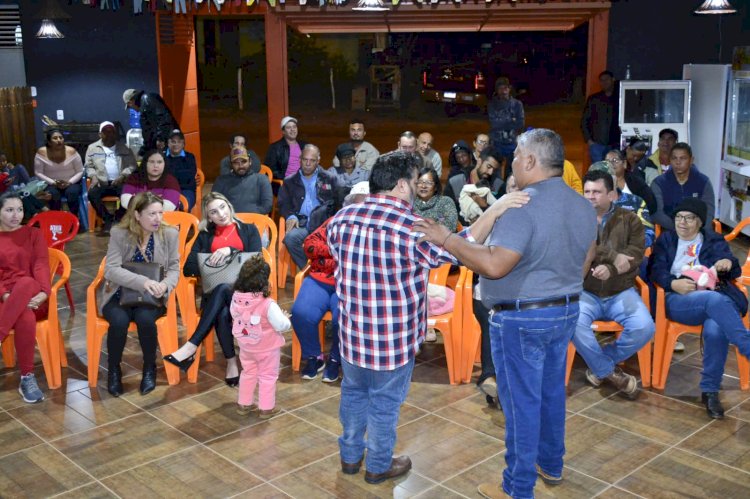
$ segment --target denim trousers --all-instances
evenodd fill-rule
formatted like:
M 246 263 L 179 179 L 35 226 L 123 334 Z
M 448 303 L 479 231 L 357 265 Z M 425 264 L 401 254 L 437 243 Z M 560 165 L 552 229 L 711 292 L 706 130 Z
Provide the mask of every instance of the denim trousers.
M 652 339 L 655 331 L 655 325 L 649 311 L 633 287 L 610 297 L 602 298 L 585 291 L 581 295 L 579 303 L 580 312 L 572 342 L 593 373 L 599 378 L 603 378 L 612 373 L 616 365 L 636 353 L 648 342 Z M 590 325 L 597 320 L 615 321 L 624 327 L 618 339 L 601 348 Z
M 397 434 L 396 430 L 401 406 L 406 399 L 414 366 L 413 356 L 407 364 L 390 371 L 378 371 L 356 366 L 342 359 L 343 376 L 339 416 L 343 429 L 339 442 L 341 461 L 348 463 L 358 463 L 367 448 L 366 463 L 366 471 L 378 474 L 390 469 Z
M 318 328 L 320 321 L 327 311 L 332 313 L 332 323 L 333 335 L 329 358 L 340 362 L 338 326 L 338 299 L 334 285 L 329 285 L 318 281 L 310 277 L 306 277 L 303 281 L 299 292 L 292 308 L 291 322 L 301 346 L 302 358 L 315 357 L 321 355 L 321 347 L 319 339 Z
M 703 325 L 703 368 L 700 387 L 703 392 L 716 392 L 720 390 L 722 377 L 730 343 L 735 345 L 743 355 L 750 356 L 750 333 L 744 326 L 735 303 L 727 296 L 719 292 L 706 290 L 702 291 L 694 291 L 684 295 L 674 292 L 666 293 L 666 314 L 669 319 L 688 325 Z
M 578 303 L 570 303 L 566 305 L 536 309 L 493 312 L 490 316 L 490 329 L 493 358 L 495 364 L 499 398 L 505 414 L 506 468 L 503 472 L 503 491 L 515 498 L 532 498 L 537 475 L 535 464 L 549 475 L 561 476 L 563 467 L 566 393 L 564 383 L 567 347 L 573 335 L 579 311 Z

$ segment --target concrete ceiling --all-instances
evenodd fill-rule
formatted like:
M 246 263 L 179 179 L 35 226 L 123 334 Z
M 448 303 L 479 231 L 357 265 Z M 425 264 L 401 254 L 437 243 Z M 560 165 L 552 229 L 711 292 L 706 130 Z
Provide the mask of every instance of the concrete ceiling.
M 316 0 L 310 0 L 316 5 L 278 4 L 272 10 L 290 26 L 302 33 L 440 32 L 537 31 L 564 31 L 573 29 L 599 13 L 610 10 L 610 2 L 595 0 L 495 0 L 489 4 L 483 0 L 467 0 L 459 3 L 443 1 L 434 4 L 426 2 L 422 4 L 406 0 L 394 6 L 387 0 L 383 2 L 391 10 L 374 12 L 353 10 L 357 5 L 356 0 L 352 0 L 343 6 L 327 5 L 319 8 Z

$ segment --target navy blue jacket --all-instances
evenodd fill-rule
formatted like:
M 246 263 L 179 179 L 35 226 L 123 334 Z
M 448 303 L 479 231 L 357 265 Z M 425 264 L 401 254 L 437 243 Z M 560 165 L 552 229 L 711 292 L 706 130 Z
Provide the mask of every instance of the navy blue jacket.
M 670 271 L 675 258 L 679 239 L 678 235 L 672 231 L 664 231 L 657 240 L 654 245 L 653 253 L 649 262 L 649 272 L 650 280 L 663 288 L 668 292 L 672 291 L 671 282 L 677 278 L 672 275 Z M 736 279 L 741 276 L 741 268 L 738 260 L 732 253 L 727 241 L 719 234 L 701 229 L 704 239 L 699 252 L 699 260 L 701 265 L 711 267 L 718 261 L 722 259 L 729 259 L 732 263 L 732 269 L 728 272 L 719 274 L 720 281 L 725 282 Z M 742 292 L 735 286 L 731 284 L 722 287 L 722 292 L 731 298 L 738 307 L 742 316 L 747 310 L 747 300 Z
M 196 191 L 196 182 L 197 166 L 195 156 L 189 152 L 185 151 L 185 156 L 178 156 L 166 155 L 166 163 L 167 171 L 173 175 L 178 180 L 181 190 Z M 200 203 L 201 199 L 196 201 Z
M 700 199 L 706 204 L 708 217 L 706 226 L 710 226 L 715 214 L 715 207 L 714 190 L 709 178 L 700 172 L 695 165 L 691 165 L 687 181 L 682 185 L 678 182 L 672 169 L 659 176 L 652 182 L 651 189 L 656 200 L 657 208 L 656 212 L 651 214 L 653 221 L 664 228 L 674 230 L 673 211 L 682 200 L 687 197 L 692 197 Z

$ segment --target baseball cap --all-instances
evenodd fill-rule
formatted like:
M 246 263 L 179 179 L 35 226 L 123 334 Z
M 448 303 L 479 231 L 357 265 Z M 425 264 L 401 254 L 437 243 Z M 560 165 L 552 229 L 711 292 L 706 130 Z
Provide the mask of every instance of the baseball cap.
M 296 124 L 297 123 L 297 119 L 293 117 L 289 116 L 285 116 L 287 117 L 282 118 L 281 123 L 281 129 L 283 130 L 286 125 L 287 124 L 291 121 L 292 121 Z
M 99 132 L 102 132 L 104 128 L 109 127 L 115 128 L 113 122 L 109 121 L 105 121 L 101 123 L 99 127 Z
M 246 148 L 242 147 L 236 147 L 232 149 L 231 153 L 230 160 L 233 161 L 236 159 L 244 158 L 245 159 L 249 159 L 249 157 Z
M 173 129 L 170 133 L 168 137 L 168 139 L 170 139 L 176 136 L 184 140 L 185 137 L 183 133 L 180 129 Z
M 347 156 L 352 156 L 356 154 L 355 148 L 349 143 L 343 143 L 338 146 L 336 152 L 336 157 L 340 160 Z
M 363 181 L 354 185 L 351 189 L 349 193 L 351 195 L 358 195 L 362 194 L 369 195 L 369 181 Z
M 129 108 L 128 107 L 128 103 L 138 94 L 138 91 L 135 89 L 127 89 L 123 94 L 123 100 L 125 104 L 125 109 Z

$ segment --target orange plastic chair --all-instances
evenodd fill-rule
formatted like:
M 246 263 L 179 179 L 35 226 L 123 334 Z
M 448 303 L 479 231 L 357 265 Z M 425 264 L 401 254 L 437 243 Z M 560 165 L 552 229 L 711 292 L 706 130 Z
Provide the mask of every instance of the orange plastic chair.
M 91 203 L 87 200 L 88 208 L 89 232 L 94 232 L 96 227 L 97 226 L 101 226 L 103 224 L 103 220 L 98 215 L 95 209 Z M 120 198 L 117 196 L 102 196 L 102 203 L 115 203 L 117 210 L 120 206 Z M 87 177 L 86 181 L 87 191 L 91 190 L 90 189 L 91 179 Z
M 654 366 L 652 376 L 653 387 L 661 390 L 665 387 L 673 354 L 674 346 L 679 336 L 687 333 L 702 334 L 702 325 L 694 326 L 687 325 L 672 321 L 666 317 L 665 298 L 664 289 L 655 284 L 657 290 L 656 331 L 654 345 L 655 350 L 654 359 Z M 738 368 L 740 379 L 740 389 L 745 390 L 750 389 L 750 361 L 737 350 L 736 352 Z M 750 321 L 747 314 L 742 318 L 745 328 L 750 328 Z M 747 290 L 742 286 L 738 286 L 747 297 Z
M 269 181 L 272 185 L 274 184 L 278 184 L 279 188 L 283 185 L 283 180 L 278 179 L 274 179 L 272 171 L 267 165 L 261 164 L 259 173 L 267 176 Z M 273 220 L 277 220 L 277 201 L 278 203 L 277 195 L 274 195 L 272 210 L 270 215 Z
M 734 229 L 728 234 L 724 236 L 725 240 L 729 242 L 735 239 L 748 224 L 750 224 L 750 216 L 740 221 Z M 750 250 L 742 267 L 742 274 L 738 281 L 740 283 L 745 286 L 750 286 Z
M 463 316 L 462 321 L 462 338 L 461 355 L 459 365 L 459 374 L 463 382 L 470 384 L 475 362 L 481 361 L 481 328 L 473 312 L 473 271 L 467 269 L 463 282 L 461 284 L 461 296 Z M 460 299 L 458 291 L 456 294 L 456 300 Z
M 51 291 L 48 300 L 48 315 L 46 319 L 37 321 L 36 326 L 36 339 L 49 389 L 57 389 L 62 385 L 61 366 L 67 367 L 67 360 L 58 318 L 58 311 L 57 294 L 59 290 L 69 279 L 71 270 L 71 262 L 65 253 L 58 249 L 48 248 L 50 276 L 52 282 Z M 10 334 L 2 344 L 2 355 L 5 366 L 10 368 L 15 366 L 14 343 L 9 337 L 15 333 L 11 329 Z M 54 281 L 55 275 L 59 276 L 56 282 Z
M 287 273 L 290 272 L 294 276 L 297 272 L 297 268 L 283 241 L 284 241 L 286 229 L 285 227 L 286 223 L 284 217 L 280 217 L 279 222 L 278 259 L 277 265 L 278 287 L 284 289 L 286 285 Z
M 293 331 L 292 338 L 292 370 L 297 373 L 300 369 L 301 359 L 301 345 L 297 336 L 296 332 Z M 306 267 L 295 275 L 294 294 L 294 300 L 296 300 L 304 278 L 309 275 L 310 267 L 308 264 Z M 324 314 L 319 324 L 319 339 L 321 347 L 323 351 L 325 344 L 325 321 L 332 321 L 332 313 L 329 311 Z
M 99 315 L 96 300 L 96 289 L 103 284 L 106 259 L 104 257 L 99 267 L 98 272 L 92 283 L 87 289 L 87 318 L 86 322 L 87 340 L 88 378 L 90 388 L 96 387 L 98 379 L 99 361 L 101 354 L 102 341 L 108 330 L 109 324 L 104 318 Z M 167 301 L 167 313 L 156 320 L 158 342 L 161 353 L 176 351 L 178 345 L 177 330 L 177 317 L 175 292 L 169 294 Z M 166 362 L 164 366 L 169 385 L 177 385 L 180 380 L 179 368 Z M 129 331 L 136 331 L 136 325 L 132 322 L 129 327 Z
M 427 327 L 438 329 L 443 337 L 450 384 L 454 385 L 462 383 L 461 369 L 462 354 L 462 325 L 464 313 L 463 308 L 463 289 L 468 269 L 462 266 L 455 288 L 454 308 L 451 312 L 435 316 L 428 316 Z M 430 271 L 429 283 L 446 286 L 451 264 L 447 263 Z
M 175 211 L 178 211 L 188 213 L 188 208 L 189 204 L 187 199 L 184 195 L 180 194 L 179 200 L 180 199 L 179 203 Z
M 77 236 L 79 229 L 79 221 L 77 217 L 69 212 L 49 210 L 51 211 L 40 212 L 35 215 L 28 221 L 28 225 L 34 227 L 38 227 L 42 232 L 47 242 L 48 247 L 57 249 L 64 251 L 65 244 Z M 66 279 L 65 284 L 65 290 L 68 301 L 70 307 L 71 315 L 75 315 L 75 305 L 72 296 L 69 284 Z
M 200 219 L 202 215 L 202 193 L 203 187 L 205 183 L 205 176 L 201 169 L 198 168 L 195 176 L 196 182 L 196 202 L 191 212 L 196 218 Z
M 269 243 L 267 247 L 272 260 L 269 264 L 271 265 L 274 272 L 277 270 L 277 262 L 276 253 L 278 241 L 278 230 L 272 218 L 264 215 L 253 213 L 235 213 L 236 217 L 244 223 L 255 225 L 260 233 L 261 237 L 267 233 Z M 278 299 L 275 295 L 273 299 Z M 273 290 L 277 290 L 275 286 Z
M 652 344 L 649 340 L 637 354 L 641 377 L 641 383 L 644 388 L 650 387 L 652 382 Z M 614 332 L 618 338 L 624 328 L 616 322 L 612 321 L 593 321 L 591 328 L 598 332 Z M 568 385 L 576 350 L 572 341 L 568 345 L 565 385 Z M 639 277 L 636 277 L 636 286 L 640 292 L 643 303 L 649 308 L 650 298 L 648 285 Z
M 187 378 L 189 383 L 196 383 L 197 381 L 200 363 L 201 349 L 204 345 L 206 349 L 206 362 L 214 361 L 214 344 L 213 335 L 209 334 L 197 348 L 195 355 L 196 358 L 187 373 Z M 189 309 L 187 313 L 195 318 L 195 324 L 197 325 L 200 315 L 196 307 L 195 296 L 195 287 L 197 283 L 197 278 L 190 278 L 188 282 L 188 294 L 189 292 L 188 305 Z M 270 291 L 270 297 L 277 297 L 277 291 L 275 286 L 276 278 L 271 258 L 271 253 L 263 247 L 262 252 L 264 260 L 268 263 L 271 268 L 271 273 L 269 277 Z M 194 331 L 194 327 L 189 331 Z
M 198 227 L 199 222 L 193 214 L 176 211 L 174 212 L 164 212 L 163 217 L 164 222 L 179 228 L 180 268 L 181 270 L 177 286 L 175 290 L 176 298 L 183 324 L 189 330 L 194 329 L 194 317 L 189 314 L 186 304 L 188 300 L 187 277 L 182 274 L 182 270 L 199 232 Z

